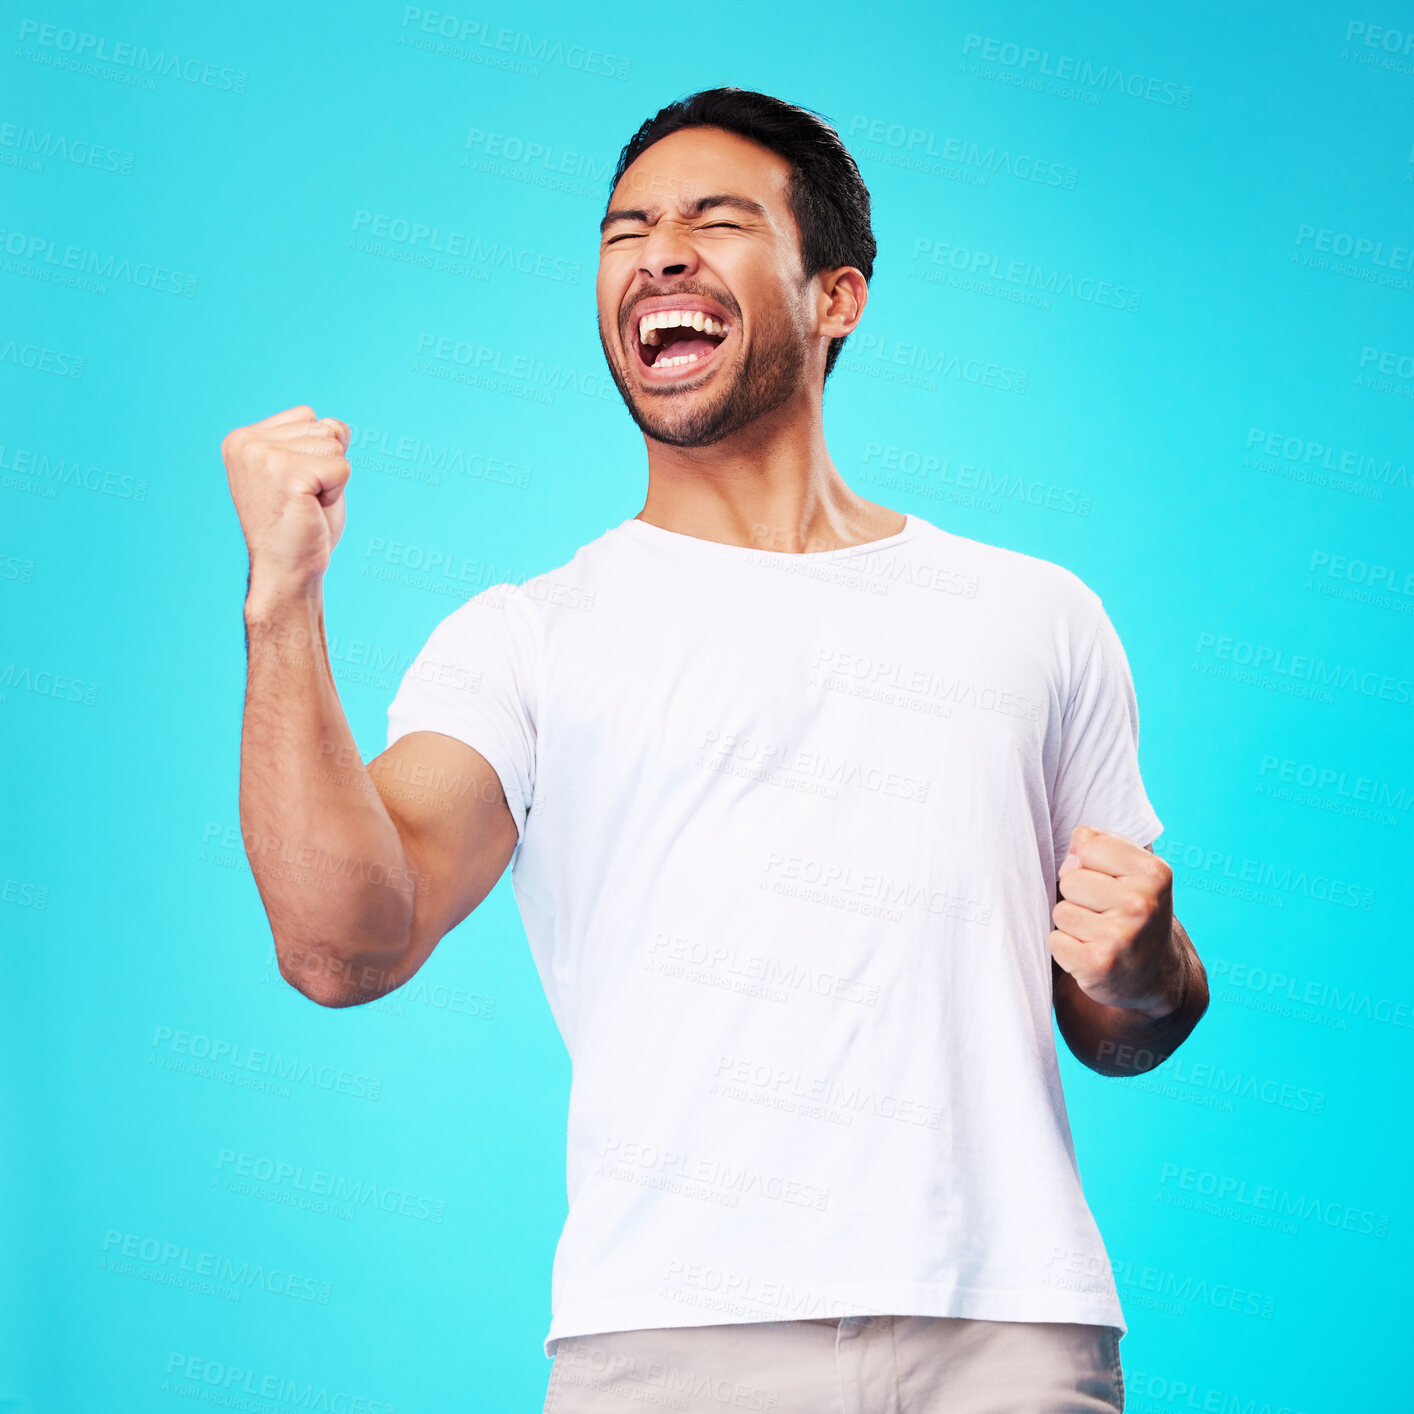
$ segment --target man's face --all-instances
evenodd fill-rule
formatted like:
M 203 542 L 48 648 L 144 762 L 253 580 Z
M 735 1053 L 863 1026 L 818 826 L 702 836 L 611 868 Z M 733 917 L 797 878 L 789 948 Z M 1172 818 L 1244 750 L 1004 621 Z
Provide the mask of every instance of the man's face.
M 809 381 L 817 290 L 802 275 L 800 233 L 789 203 L 790 164 L 772 151 L 718 128 L 695 128 L 678 131 L 652 145 L 627 169 L 611 196 L 602 236 L 597 284 L 599 333 L 610 370 L 635 422 L 648 438 L 671 445 L 696 448 L 718 442 L 801 392 Z

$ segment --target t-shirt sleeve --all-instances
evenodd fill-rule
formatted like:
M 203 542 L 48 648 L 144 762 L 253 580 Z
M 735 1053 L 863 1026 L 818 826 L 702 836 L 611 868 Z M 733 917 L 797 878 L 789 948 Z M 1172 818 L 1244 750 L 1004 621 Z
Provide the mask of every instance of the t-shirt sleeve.
M 1052 807 L 1053 839 L 1057 864 L 1067 855 L 1072 829 L 1082 824 L 1119 834 L 1141 845 L 1149 845 L 1164 829 L 1145 792 L 1138 761 L 1139 713 L 1130 667 L 1117 633 L 1097 597 L 1091 601 L 1098 620 L 1089 649 L 1064 713 L 1056 787 Z
M 512 585 L 500 584 L 488 587 L 441 620 L 406 671 L 388 710 L 387 746 L 415 731 L 435 731 L 458 739 L 483 755 L 495 770 L 516 825 L 518 845 L 533 796 L 535 772 L 534 680 L 532 650 Z

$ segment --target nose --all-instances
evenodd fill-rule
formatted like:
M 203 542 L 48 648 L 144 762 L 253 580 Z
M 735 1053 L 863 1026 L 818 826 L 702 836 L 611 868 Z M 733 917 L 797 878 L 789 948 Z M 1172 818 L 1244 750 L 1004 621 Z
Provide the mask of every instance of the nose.
M 688 275 L 697 269 L 697 257 L 688 234 L 675 222 L 660 220 L 652 227 L 639 249 L 639 269 L 651 278 Z

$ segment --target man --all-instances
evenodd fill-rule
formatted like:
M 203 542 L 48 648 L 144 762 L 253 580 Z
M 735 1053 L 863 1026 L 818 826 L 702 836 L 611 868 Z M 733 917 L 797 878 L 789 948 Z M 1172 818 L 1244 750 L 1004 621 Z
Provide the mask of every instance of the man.
M 401 985 L 493 886 L 507 864 L 545 993 L 573 1060 L 568 1143 L 569 1210 L 552 1274 L 548 1411 L 753 1408 L 792 1412 L 1121 1410 L 1121 1313 L 1106 1253 L 1081 1189 L 1058 1073 L 1051 1014 L 1078 1058 L 1107 1076 L 1152 1069 L 1188 1035 L 1208 1003 L 1204 969 L 1172 912 L 1170 868 L 1147 847 L 1162 828 L 1139 778 L 1137 705 L 1123 648 L 1096 595 L 1068 570 L 864 500 L 843 483 L 822 437 L 822 387 L 843 342 L 862 320 L 874 256 L 867 189 L 835 132 L 813 114 L 760 94 L 721 88 L 666 107 L 624 148 L 604 222 L 596 296 L 603 351 L 649 452 L 646 504 L 551 572 L 481 592 L 438 624 L 389 707 L 388 750 L 363 767 L 323 657 L 320 582 L 343 523 L 348 428 L 301 406 L 229 435 L 222 447 L 252 559 L 246 611 L 251 660 L 242 752 L 242 826 L 369 865 L 332 892 L 251 858 L 286 979 L 323 1006 L 357 1005 Z

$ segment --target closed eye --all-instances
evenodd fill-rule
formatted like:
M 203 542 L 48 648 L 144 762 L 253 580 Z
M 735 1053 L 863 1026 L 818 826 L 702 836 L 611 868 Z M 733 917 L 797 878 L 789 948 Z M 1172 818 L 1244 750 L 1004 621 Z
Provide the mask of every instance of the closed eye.
M 605 244 L 615 244 L 625 239 L 636 238 L 641 238 L 647 233 L 641 232 L 624 232 L 607 239 Z M 724 228 L 729 229 L 742 229 L 738 223 L 722 222 L 707 223 L 702 229 Z

